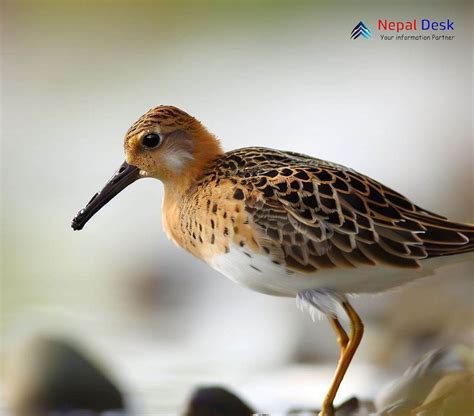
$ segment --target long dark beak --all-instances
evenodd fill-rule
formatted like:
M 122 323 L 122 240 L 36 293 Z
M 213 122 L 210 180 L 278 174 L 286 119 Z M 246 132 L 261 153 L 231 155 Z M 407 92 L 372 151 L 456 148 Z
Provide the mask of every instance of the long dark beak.
M 96 193 L 85 207 L 79 211 L 72 221 L 72 228 L 75 230 L 81 230 L 89 220 L 96 213 L 113 198 L 130 184 L 140 178 L 139 170 L 136 166 L 130 165 L 126 162 L 124 162 L 99 193 Z

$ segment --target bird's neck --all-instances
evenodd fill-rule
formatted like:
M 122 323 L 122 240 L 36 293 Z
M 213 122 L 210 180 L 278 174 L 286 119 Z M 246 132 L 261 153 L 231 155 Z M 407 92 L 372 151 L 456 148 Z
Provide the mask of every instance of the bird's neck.
M 193 133 L 195 144 L 195 149 L 193 155 L 193 159 L 189 161 L 180 173 L 172 178 L 163 181 L 165 190 L 163 202 L 163 225 L 169 237 L 180 245 L 179 220 L 182 210 L 192 195 L 194 187 L 210 165 L 224 153 L 222 148 L 217 138 L 206 130 L 203 126 L 198 125 Z
M 203 126 L 197 122 L 192 131 L 194 145 L 193 158 L 187 162 L 178 175 L 174 175 L 166 180 L 164 180 L 165 194 L 165 198 L 170 202 L 175 201 L 179 201 L 183 195 L 187 193 L 194 183 L 202 176 L 206 169 L 211 165 L 213 161 L 223 155 L 223 150 L 218 139 Z

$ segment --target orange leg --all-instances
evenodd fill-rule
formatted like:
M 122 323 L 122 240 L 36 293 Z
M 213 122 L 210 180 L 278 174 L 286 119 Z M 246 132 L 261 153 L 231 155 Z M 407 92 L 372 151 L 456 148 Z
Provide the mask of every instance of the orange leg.
M 322 409 L 319 416 L 334 416 L 334 411 L 333 402 L 342 381 L 362 338 L 364 327 L 362 322 L 357 314 L 348 301 L 344 301 L 342 305 L 350 321 L 350 326 L 351 330 L 349 338 L 337 319 L 338 318 L 329 318 L 331 324 L 338 335 L 338 342 L 341 347 L 341 354 L 335 374 L 330 388 L 325 398 Z
M 337 341 L 341 349 L 341 357 L 348 343 L 349 339 L 345 330 L 339 321 L 336 317 L 328 316 L 328 319 L 331 325 L 337 334 Z

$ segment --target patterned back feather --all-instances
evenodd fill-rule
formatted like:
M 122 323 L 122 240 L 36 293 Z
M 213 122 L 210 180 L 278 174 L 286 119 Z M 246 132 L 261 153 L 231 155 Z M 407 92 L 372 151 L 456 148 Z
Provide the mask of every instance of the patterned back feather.
M 297 153 L 255 147 L 234 150 L 226 153 L 212 164 L 198 182 L 198 186 L 210 181 L 231 180 L 240 199 L 244 200 L 249 219 L 261 232 L 260 244 L 267 252 L 278 253 L 289 269 L 311 273 L 321 269 L 340 267 L 354 268 L 363 265 L 383 264 L 396 267 L 415 268 L 420 266 L 419 261 L 423 259 L 474 251 L 474 226 L 452 222 L 441 216 L 422 209 L 397 192 L 364 175 L 343 166 Z

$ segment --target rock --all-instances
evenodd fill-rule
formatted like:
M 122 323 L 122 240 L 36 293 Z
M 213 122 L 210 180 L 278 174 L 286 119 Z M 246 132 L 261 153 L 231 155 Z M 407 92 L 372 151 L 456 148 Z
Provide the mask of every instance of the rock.
M 63 340 L 40 337 L 29 342 L 9 357 L 6 376 L 7 401 L 15 416 L 23 416 L 64 415 L 83 410 L 76 414 L 92 415 L 107 411 L 114 411 L 125 410 L 123 395 L 113 382 L 90 360 L 70 342 Z
M 439 414 L 443 415 L 472 416 L 474 413 L 474 401 L 473 397 L 474 387 L 474 373 L 465 371 L 454 374 L 449 374 L 442 378 L 435 386 L 425 400 L 422 405 L 415 409 L 415 415 L 435 415 Z
M 360 401 L 360 400 L 354 397 L 346 401 L 339 406 L 335 408 L 335 416 L 368 416 L 373 413 L 374 408 L 372 403 Z M 289 416 L 316 416 L 319 414 L 319 410 L 314 409 L 310 410 L 304 409 L 293 409 L 286 414 Z
M 206 387 L 204 388 L 200 388 L 193 393 L 189 401 L 188 407 L 184 414 L 186 416 L 250 416 L 256 413 L 251 408 L 235 395 L 224 388 L 218 387 Z
M 377 414 L 382 416 L 427 415 L 445 415 L 468 416 L 474 414 L 474 402 L 471 397 L 474 385 L 474 360 L 471 348 L 460 346 L 447 348 L 441 348 L 430 352 L 421 357 L 418 361 L 408 368 L 402 376 L 383 389 L 376 399 Z

